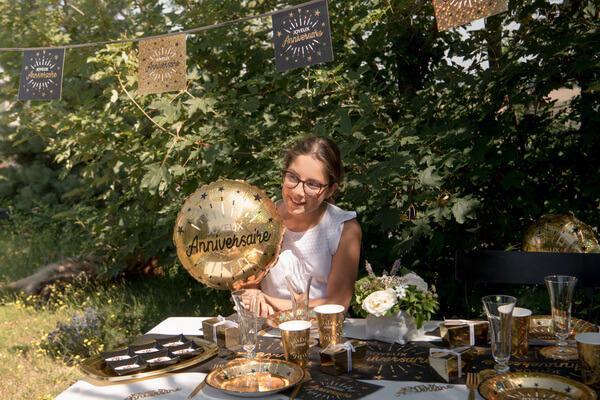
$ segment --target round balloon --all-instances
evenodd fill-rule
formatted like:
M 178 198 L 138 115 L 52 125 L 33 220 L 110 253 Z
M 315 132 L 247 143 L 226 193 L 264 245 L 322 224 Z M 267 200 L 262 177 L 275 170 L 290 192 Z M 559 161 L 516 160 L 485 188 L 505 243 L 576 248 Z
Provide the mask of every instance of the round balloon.
M 540 252 L 568 252 L 583 253 L 600 252 L 600 247 L 591 227 L 571 215 L 562 215 L 548 214 L 543 216 L 528 229 L 524 237 L 523 246 L 523 251 Z
M 275 206 L 263 191 L 243 181 L 220 180 L 201 187 L 186 199 L 177 217 L 173 237 L 179 259 L 183 265 L 192 276 L 206 285 L 214 288 L 235 290 L 247 285 L 260 282 L 277 259 L 280 250 L 284 228 Z

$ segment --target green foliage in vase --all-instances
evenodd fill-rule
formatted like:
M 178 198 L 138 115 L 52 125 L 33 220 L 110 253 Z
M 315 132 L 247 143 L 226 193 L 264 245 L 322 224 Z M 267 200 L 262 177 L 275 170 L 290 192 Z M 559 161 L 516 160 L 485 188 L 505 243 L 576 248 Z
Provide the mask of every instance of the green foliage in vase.
M 303 135 L 329 135 L 339 144 L 346 162 L 347 180 L 337 201 L 341 207 L 357 210 L 363 231 L 365 257 L 378 269 L 401 256 L 405 264 L 438 286 L 443 307 L 453 307 L 461 297 L 452 278 L 453 252 L 466 248 L 518 248 L 524 231 L 541 213 L 570 212 L 594 227 L 600 223 L 599 130 L 600 85 L 597 5 L 592 1 L 567 1 L 555 5 L 543 0 L 510 1 L 510 12 L 487 19 L 484 30 L 437 32 L 430 0 L 352 0 L 329 3 L 335 59 L 332 63 L 280 73 L 275 71 L 269 19 L 257 20 L 188 36 L 188 88 L 185 92 L 137 96 L 137 45 L 123 44 L 67 51 L 62 102 L 16 102 L 20 64 L 18 53 L 0 53 L 0 97 L 6 103 L 0 115 L 2 154 L 15 158 L 20 144 L 37 142 L 37 159 L 57 174 L 48 180 L 72 183 L 20 193 L 34 204 L 47 202 L 41 193 L 54 192 L 57 199 L 56 221 L 76 224 L 88 234 L 90 250 L 106 255 L 114 274 L 123 269 L 125 258 L 134 253 L 174 260 L 171 236 L 175 216 L 184 199 L 199 186 L 219 178 L 242 179 L 266 189 L 274 199 L 279 196 L 281 161 L 285 149 Z M 46 0 L 37 2 L 0 2 L 1 40 L 2 46 L 53 45 L 156 34 L 187 27 L 206 25 L 281 8 L 301 1 L 203 1 L 190 6 L 188 1 L 114 1 L 101 3 L 85 0 L 63 3 Z M 21 181 L 0 169 L 0 186 L 8 182 L 5 196 L 14 196 Z M 577 94 L 563 105 L 551 98 L 554 89 L 573 88 Z M 406 218 L 410 206 L 416 210 L 416 218 Z M 20 169 L 30 168 L 23 160 Z

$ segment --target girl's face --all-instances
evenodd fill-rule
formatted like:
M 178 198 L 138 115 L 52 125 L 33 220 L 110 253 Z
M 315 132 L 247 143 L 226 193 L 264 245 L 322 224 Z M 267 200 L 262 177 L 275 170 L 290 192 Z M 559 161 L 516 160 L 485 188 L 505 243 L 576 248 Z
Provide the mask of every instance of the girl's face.
M 282 196 L 284 204 L 288 213 L 292 215 L 297 216 L 304 214 L 310 214 L 317 211 L 325 199 L 329 197 L 336 187 L 335 183 L 331 186 L 326 173 L 324 164 L 320 161 L 308 155 L 300 155 L 294 159 L 288 167 L 284 176 L 284 182 L 282 188 Z M 298 182 L 295 187 L 291 188 L 295 182 Z

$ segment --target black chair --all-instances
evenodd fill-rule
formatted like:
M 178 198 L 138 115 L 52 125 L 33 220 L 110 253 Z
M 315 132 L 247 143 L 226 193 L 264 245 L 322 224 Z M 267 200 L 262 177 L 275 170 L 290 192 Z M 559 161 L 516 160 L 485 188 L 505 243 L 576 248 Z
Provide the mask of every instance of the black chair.
M 600 254 L 564 253 L 542 253 L 510 251 L 483 250 L 485 251 L 456 252 L 455 261 L 455 278 L 464 284 L 467 309 L 469 305 L 469 294 L 471 289 L 479 284 L 513 284 L 522 285 L 543 284 L 545 276 L 554 274 L 574 276 L 578 278 L 578 286 L 586 288 L 586 296 L 591 300 L 593 296 L 593 288 L 600 287 Z

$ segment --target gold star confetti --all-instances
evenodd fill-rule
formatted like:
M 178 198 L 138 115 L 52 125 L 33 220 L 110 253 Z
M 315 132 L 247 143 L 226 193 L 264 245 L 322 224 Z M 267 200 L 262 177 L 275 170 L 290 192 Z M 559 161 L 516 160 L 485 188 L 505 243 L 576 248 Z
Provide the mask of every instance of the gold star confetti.
M 320 16 L 320 10 L 317 9 L 315 12 L 315 14 L 317 17 Z
M 277 37 L 281 37 L 282 34 L 281 31 L 277 31 Z

